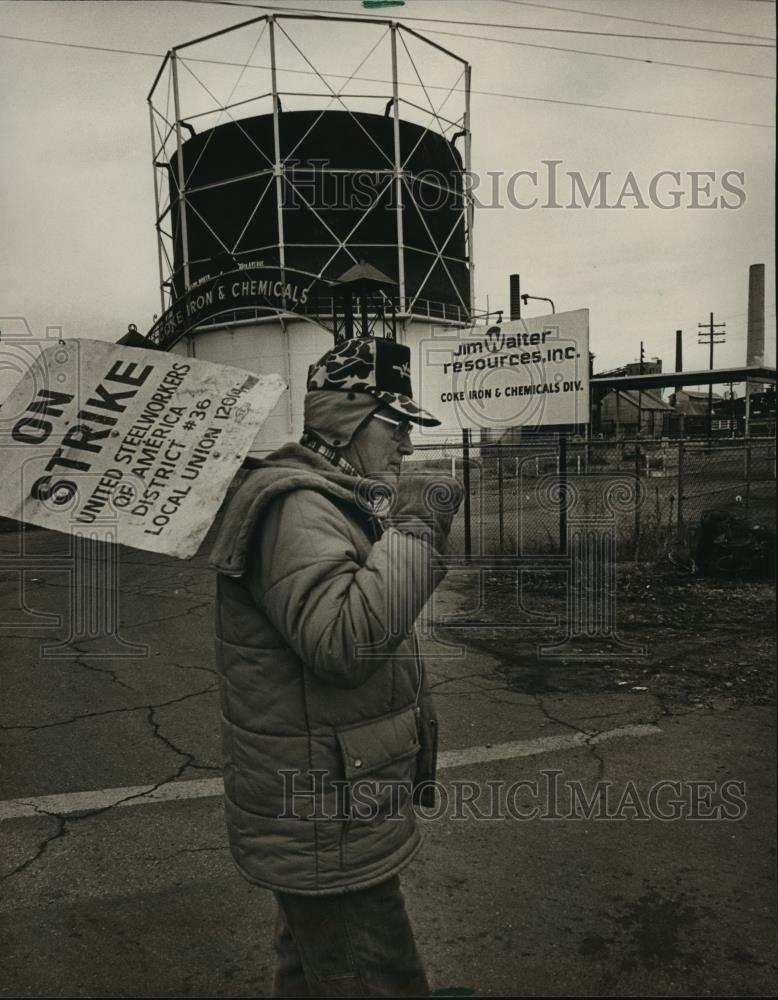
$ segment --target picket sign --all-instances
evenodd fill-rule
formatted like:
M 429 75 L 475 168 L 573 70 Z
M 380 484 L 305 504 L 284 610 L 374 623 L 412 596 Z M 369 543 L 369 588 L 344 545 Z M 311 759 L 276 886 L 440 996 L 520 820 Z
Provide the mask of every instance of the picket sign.
M 230 484 L 258 432 L 287 386 L 278 374 L 259 375 L 240 369 L 163 352 L 85 339 L 71 339 L 48 347 L 31 366 L 0 408 L 0 441 L 3 447 L 3 475 L 0 479 L 0 515 L 66 533 L 85 535 L 103 528 L 121 544 L 183 558 L 193 557 L 211 525 Z

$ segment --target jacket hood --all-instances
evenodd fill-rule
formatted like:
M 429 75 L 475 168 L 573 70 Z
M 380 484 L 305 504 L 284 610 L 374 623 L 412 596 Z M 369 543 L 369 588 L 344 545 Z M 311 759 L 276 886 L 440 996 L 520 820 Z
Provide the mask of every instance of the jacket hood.
M 236 577 L 242 576 L 246 569 L 250 541 L 257 523 L 266 507 L 281 494 L 298 489 L 312 489 L 357 506 L 355 491 L 359 480 L 338 471 L 320 455 L 295 442 L 290 442 L 264 459 L 250 459 L 247 464 L 250 470 L 227 507 L 209 558 L 209 567 L 225 575 Z

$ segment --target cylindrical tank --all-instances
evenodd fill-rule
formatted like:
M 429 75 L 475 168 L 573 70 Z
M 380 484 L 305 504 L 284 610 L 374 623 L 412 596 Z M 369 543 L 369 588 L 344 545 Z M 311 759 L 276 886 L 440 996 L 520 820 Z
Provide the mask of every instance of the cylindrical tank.
M 172 347 L 172 352 L 260 373 L 274 372 L 283 376 L 289 387 L 263 425 L 252 446 L 250 454 L 258 456 L 274 450 L 288 441 L 299 438 L 303 428 L 304 400 L 309 366 L 334 345 L 332 334 L 316 322 L 302 317 L 280 320 L 270 317 L 265 320 L 252 320 L 197 329 Z M 426 398 L 418 376 L 417 360 L 423 356 L 423 345 L 441 336 L 446 340 L 457 332 L 437 319 L 426 321 L 420 317 L 408 319 L 397 328 L 397 339 L 410 347 L 413 359 L 412 374 L 415 399 L 435 414 L 435 401 Z M 441 442 L 450 439 L 461 441 L 461 431 L 448 427 L 418 428 L 413 440 L 423 443 Z
M 416 309 L 430 315 L 464 321 L 470 312 L 470 285 L 463 206 L 463 162 L 454 142 L 413 122 L 400 120 L 397 155 L 393 117 L 360 112 L 328 111 L 284 111 L 277 114 L 279 159 L 283 167 L 280 187 L 272 171 L 276 158 L 275 115 L 267 114 L 224 124 L 190 137 L 182 146 L 186 220 L 186 242 L 180 216 L 178 152 L 171 157 L 168 170 L 173 218 L 174 290 L 176 298 L 185 292 L 184 262 L 188 263 L 190 285 L 216 273 L 243 266 L 288 267 L 333 280 L 362 258 L 400 284 L 400 250 L 404 265 L 405 301 L 397 303 L 401 312 L 417 296 Z M 397 211 L 398 189 L 394 179 L 396 154 L 404 175 L 401 212 Z
M 290 385 L 256 438 L 252 451 L 261 454 L 301 434 L 308 367 L 347 329 L 396 336 L 420 362 L 431 338 L 456 336 L 472 319 L 472 198 L 465 180 L 470 169 L 470 67 L 463 58 L 396 22 L 377 18 L 303 17 L 281 13 L 261 15 L 170 49 L 148 93 L 162 310 L 147 339 L 159 348 L 256 372 L 278 372 Z M 363 261 L 375 294 L 351 308 L 337 280 Z M 417 367 L 413 376 L 416 397 L 426 406 Z M 245 65 L 234 61 L 249 51 Z M 360 71 L 370 59 L 369 75 Z

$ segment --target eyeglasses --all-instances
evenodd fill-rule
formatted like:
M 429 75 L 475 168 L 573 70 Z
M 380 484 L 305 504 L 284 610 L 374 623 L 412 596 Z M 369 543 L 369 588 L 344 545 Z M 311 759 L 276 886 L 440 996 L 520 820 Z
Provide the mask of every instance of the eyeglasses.
M 378 414 L 374 414 L 373 418 L 384 422 L 394 426 L 393 436 L 394 440 L 399 442 L 404 438 L 410 438 L 412 431 L 412 424 L 408 421 L 398 421 L 388 417 Z

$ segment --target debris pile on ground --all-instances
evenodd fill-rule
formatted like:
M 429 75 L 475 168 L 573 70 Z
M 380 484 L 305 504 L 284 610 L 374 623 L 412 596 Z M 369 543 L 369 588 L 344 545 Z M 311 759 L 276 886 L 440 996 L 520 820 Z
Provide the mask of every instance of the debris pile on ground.
M 702 513 L 697 533 L 694 560 L 700 572 L 707 575 L 732 577 L 743 579 L 766 579 L 775 575 L 775 533 L 764 525 L 754 523 L 725 511 L 710 508 Z

